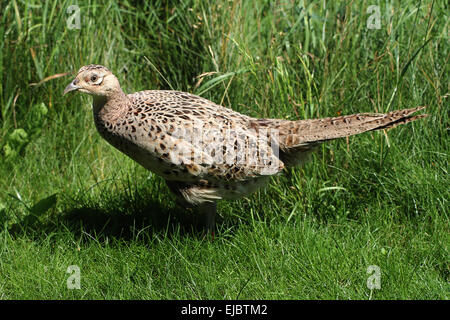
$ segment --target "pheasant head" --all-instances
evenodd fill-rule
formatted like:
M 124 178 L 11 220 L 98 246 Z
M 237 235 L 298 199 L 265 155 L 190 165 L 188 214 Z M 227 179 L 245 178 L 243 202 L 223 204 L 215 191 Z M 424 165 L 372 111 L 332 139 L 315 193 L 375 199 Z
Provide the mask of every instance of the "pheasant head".
M 82 67 L 78 72 L 74 80 L 66 87 L 64 91 L 64 95 L 69 92 L 74 91 L 78 91 L 96 96 L 106 97 L 107 98 L 122 92 L 118 79 L 105 67 L 100 65 L 88 65 Z

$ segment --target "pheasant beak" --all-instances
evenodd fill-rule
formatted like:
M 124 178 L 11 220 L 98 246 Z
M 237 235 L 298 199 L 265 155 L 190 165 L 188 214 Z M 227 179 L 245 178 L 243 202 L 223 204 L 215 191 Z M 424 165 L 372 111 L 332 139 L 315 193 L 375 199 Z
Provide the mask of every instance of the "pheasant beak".
M 79 89 L 80 87 L 77 86 L 78 80 L 76 79 L 72 81 L 65 89 L 63 93 L 63 95 L 67 94 L 69 92 L 74 91 Z

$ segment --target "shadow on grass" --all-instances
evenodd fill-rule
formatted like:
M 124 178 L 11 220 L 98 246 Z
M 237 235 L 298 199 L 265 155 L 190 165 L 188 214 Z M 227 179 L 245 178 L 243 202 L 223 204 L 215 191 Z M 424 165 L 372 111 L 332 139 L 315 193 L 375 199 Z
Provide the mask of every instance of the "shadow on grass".
M 65 210 L 61 211 L 53 209 L 42 216 L 36 216 L 30 213 L 18 222 L 11 225 L 8 230 L 11 235 L 20 235 L 26 234 L 34 239 L 38 239 L 53 233 L 64 232 L 69 232 L 77 236 L 91 236 L 95 239 L 101 241 L 107 238 L 114 238 L 126 240 L 151 238 L 152 234 L 158 234 L 164 237 L 170 237 L 174 235 L 195 237 L 202 236 L 202 218 L 194 208 L 183 208 L 176 206 L 171 200 L 166 207 L 157 200 L 140 197 L 138 191 L 131 200 L 128 194 L 118 194 L 106 201 L 102 199 L 96 202 L 88 202 L 69 200 Z M 79 203 L 74 205 L 70 203 Z
M 199 214 L 197 209 L 181 207 L 167 197 L 167 202 L 148 197 L 142 190 L 133 190 L 131 197 L 129 190 L 121 194 L 116 194 L 108 199 L 101 199 L 97 201 L 78 199 L 67 200 L 66 209 L 61 211 L 53 209 L 43 216 L 37 217 L 31 214 L 27 215 L 19 222 L 11 225 L 8 230 L 11 235 L 21 235 L 25 234 L 30 238 L 37 240 L 47 236 L 52 233 L 69 232 L 76 237 L 90 238 L 98 241 L 102 241 L 108 238 L 113 238 L 128 241 L 134 240 L 145 241 L 152 241 L 154 235 L 166 238 L 178 237 L 204 238 L 204 217 Z M 226 219 L 226 225 L 221 224 L 225 222 L 217 216 L 217 227 L 230 229 L 229 224 L 233 225 L 237 222 Z
M 193 235 L 201 233 L 201 225 L 198 217 L 193 209 L 173 208 L 165 208 L 155 201 L 130 210 L 118 210 L 104 209 L 96 207 L 85 207 L 75 208 L 68 211 L 59 219 L 72 232 L 77 235 L 83 234 L 88 234 L 98 239 L 102 239 L 107 237 L 111 237 L 129 240 L 150 236 L 155 233 L 162 234 L 166 237 L 170 237 L 174 234 L 186 235 L 189 234 Z

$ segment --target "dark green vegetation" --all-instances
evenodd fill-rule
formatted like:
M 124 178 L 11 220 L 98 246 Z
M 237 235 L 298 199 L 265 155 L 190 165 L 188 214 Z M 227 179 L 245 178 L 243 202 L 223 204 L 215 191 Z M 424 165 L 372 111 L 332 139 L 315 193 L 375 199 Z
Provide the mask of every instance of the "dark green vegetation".
M 449 86 L 448 4 L 444 1 L 411 1 L 393 2 L 380 1 L 381 29 L 367 29 L 368 6 L 378 1 L 354 1 L 347 4 L 336 1 L 155 1 L 143 6 L 137 1 L 79 2 L 81 29 L 67 28 L 69 1 L 1 1 L 0 47 L 0 299 L 62 298 L 161 299 L 172 298 L 329 299 L 449 299 L 449 266 L 448 91 Z M 95 129 L 90 108 L 91 98 L 85 95 L 61 95 L 77 68 L 90 63 L 104 64 L 117 75 L 125 92 L 159 88 L 189 91 L 251 116 L 297 119 L 366 112 L 377 112 L 426 105 L 429 118 L 384 132 L 374 132 L 324 144 L 307 165 L 274 178 L 269 187 L 240 201 L 219 203 L 220 217 L 215 242 L 202 239 L 193 212 L 180 212 L 163 181 L 103 142 Z M 381 271 L 381 289 L 367 289 L 368 266 L 377 264 Z M 67 289 L 68 265 L 80 266 L 81 290 Z M 53 76 L 67 72 L 73 73 L 63 77 Z

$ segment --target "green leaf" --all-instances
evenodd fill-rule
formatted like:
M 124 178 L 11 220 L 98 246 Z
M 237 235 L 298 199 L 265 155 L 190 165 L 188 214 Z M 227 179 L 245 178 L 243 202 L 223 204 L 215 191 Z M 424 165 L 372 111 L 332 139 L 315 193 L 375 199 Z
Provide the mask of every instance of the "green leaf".
M 29 142 L 29 136 L 27 132 L 23 129 L 22 128 L 18 128 L 18 129 L 13 130 L 13 132 L 7 136 L 7 142 L 2 148 L 6 158 L 8 158 L 15 157 Z
M 55 194 L 40 200 L 34 206 L 30 208 L 30 211 L 33 215 L 38 216 L 43 214 L 56 204 L 57 200 L 57 195 L 55 192 Z
M 35 105 L 34 106 L 34 110 L 40 115 L 46 115 L 48 113 L 48 109 L 44 103 L 42 101 L 42 103 Z
M 247 70 L 246 68 L 242 68 L 238 70 L 239 71 L 225 73 L 214 78 L 208 81 L 199 87 L 197 91 L 198 92 L 197 94 L 201 95 L 206 92 L 210 90 L 217 85 L 230 78 L 233 76 L 241 74 L 246 72 Z
M 9 141 L 17 145 L 22 145 L 28 142 L 28 136 L 27 132 L 23 129 L 21 128 L 17 128 L 19 129 L 15 129 L 9 136 Z
M 3 150 L 5 157 L 12 157 L 16 155 L 18 153 L 14 150 L 13 150 L 9 144 L 6 144 L 3 148 Z

